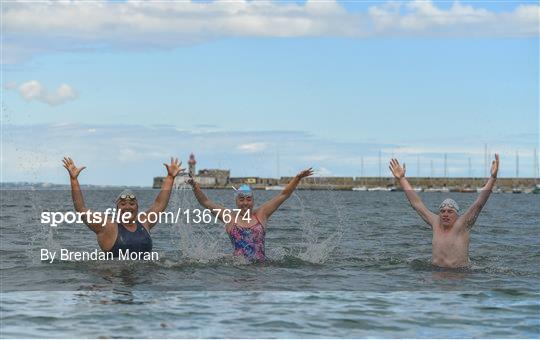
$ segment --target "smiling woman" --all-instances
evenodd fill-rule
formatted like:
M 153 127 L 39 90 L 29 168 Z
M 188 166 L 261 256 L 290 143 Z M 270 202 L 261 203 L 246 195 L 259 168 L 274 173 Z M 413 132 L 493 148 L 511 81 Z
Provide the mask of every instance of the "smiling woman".
M 210 200 L 203 192 L 197 182 L 192 178 L 188 181 L 192 186 L 195 197 L 200 204 L 214 213 L 218 219 L 225 223 L 225 231 L 228 234 L 234 249 L 234 255 L 240 256 L 249 261 L 254 262 L 262 262 L 266 261 L 265 248 L 266 226 L 269 218 L 292 194 L 302 179 L 309 176 L 313 175 L 313 170 L 310 168 L 299 172 L 278 195 L 266 202 L 256 209 L 254 209 L 254 194 L 252 189 L 246 184 L 241 185 L 239 189 L 235 190 L 235 198 L 236 206 L 240 210 L 233 220 L 227 220 L 224 212 L 228 210 Z
M 64 167 L 68 170 L 70 177 L 72 199 L 76 210 L 80 215 L 87 226 L 96 233 L 98 244 L 103 251 L 110 252 L 114 255 L 126 259 L 153 259 L 152 250 L 152 241 L 149 231 L 158 221 L 139 221 L 138 207 L 138 201 L 135 193 L 127 189 L 121 192 L 116 199 L 116 207 L 119 212 L 121 223 L 113 218 L 106 218 L 103 223 L 96 223 L 95 215 L 102 215 L 98 212 L 93 212 L 86 207 L 78 179 L 79 174 L 87 167 L 77 167 L 71 158 L 65 157 L 63 161 Z M 174 179 L 183 170 L 178 159 L 171 158 L 171 164 L 164 164 L 168 174 L 163 183 L 161 190 L 152 205 L 145 213 L 146 215 L 162 213 L 166 208 L 169 201 Z

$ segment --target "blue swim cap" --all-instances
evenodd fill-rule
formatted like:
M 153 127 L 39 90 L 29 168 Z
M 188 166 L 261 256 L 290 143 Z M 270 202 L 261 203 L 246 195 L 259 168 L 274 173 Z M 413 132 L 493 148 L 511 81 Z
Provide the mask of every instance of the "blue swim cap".
M 253 196 L 253 192 L 250 186 L 246 184 L 242 184 L 237 190 L 236 188 L 236 196 L 245 197 L 251 197 Z

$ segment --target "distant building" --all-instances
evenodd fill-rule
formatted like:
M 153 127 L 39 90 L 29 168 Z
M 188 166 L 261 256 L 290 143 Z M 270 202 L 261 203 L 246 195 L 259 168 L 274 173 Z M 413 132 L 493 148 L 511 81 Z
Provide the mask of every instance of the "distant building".
M 319 185 L 351 185 L 355 182 L 353 177 L 309 177 L 302 179 L 302 184 Z M 281 177 L 280 182 L 281 184 L 285 184 L 291 181 L 294 177 Z
M 193 153 L 191 153 L 189 157 L 188 163 L 189 167 L 188 171 L 190 176 L 193 177 L 195 176 L 196 172 L 196 162 L 195 157 Z
M 160 189 L 162 186 L 164 179 L 164 177 L 160 176 L 158 177 L 154 177 L 153 182 L 153 183 L 152 187 L 156 189 Z
M 198 177 L 211 177 L 215 179 L 215 184 L 219 186 L 225 186 L 229 183 L 230 175 L 230 170 L 214 169 L 203 169 L 198 172 Z
M 194 177 L 196 182 L 203 187 L 213 187 L 217 185 L 219 185 L 218 184 L 215 177 L 207 176 L 196 176 Z
M 255 184 L 257 179 L 257 177 L 231 177 L 229 181 L 232 184 Z
M 233 177 L 235 178 L 230 178 L 229 182 L 232 184 L 247 184 L 251 185 L 270 186 L 277 185 L 278 183 L 278 179 L 272 178 L 250 177 Z
M 196 161 L 194 153 L 191 153 L 188 160 L 188 174 L 195 179 L 195 181 L 203 187 L 225 187 L 229 183 L 230 175 L 230 170 L 214 169 L 204 169 L 200 170 L 198 174 L 196 174 L 196 167 L 197 161 Z M 153 188 L 161 188 L 163 183 L 164 177 L 155 177 L 153 183 Z M 177 177 L 174 184 L 179 185 L 184 183 L 188 180 L 188 176 L 181 177 Z
M 203 187 L 213 187 L 217 186 L 216 177 L 200 176 L 195 176 L 194 179 L 198 183 Z M 185 184 L 190 177 L 183 175 L 185 176 L 177 176 L 174 182 L 175 186 L 181 186 Z M 158 189 L 162 187 L 165 177 L 154 177 L 153 184 L 153 189 Z

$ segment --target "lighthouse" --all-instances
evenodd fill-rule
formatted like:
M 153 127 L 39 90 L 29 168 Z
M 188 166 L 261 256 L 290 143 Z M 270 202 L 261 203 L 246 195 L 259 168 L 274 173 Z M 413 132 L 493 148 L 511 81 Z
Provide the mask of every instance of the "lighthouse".
M 188 166 L 189 164 L 189 174 L 191 177 L 195 177 L 196 173 L 196 167 L 195 169 L 196 163 L 195 157 L 193 153 L 191 153 L 189 157 Z

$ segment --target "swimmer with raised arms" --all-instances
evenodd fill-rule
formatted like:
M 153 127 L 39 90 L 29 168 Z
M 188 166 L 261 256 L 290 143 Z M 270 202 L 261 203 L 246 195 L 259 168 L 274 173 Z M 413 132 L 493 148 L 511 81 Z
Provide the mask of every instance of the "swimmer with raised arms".
M 73 203 L 76 211 L 82 214 L 84 223 L 96 234 L 98 243 L 101 249 L 106 252 L 112 252 L 115 257 L 120 251 L 141 252 L 152 252 L 152 240 L 149 232 L 156 225 L 157 221 L 152 223 L 148 217 L 164 211 L 168 204 L 175 177 L 183 170 L 178 159 L 171 158 L 171 164 L 164 164 L 167 170 L 167 175 L 164 179 L 161 190 L 152 204 L 145 214 L 145 219 L 140 221 L 138 211 L 139 207 L 137 198 L 131 190 L 123 190 L 116 199 L 116 208 L 120 213 L 120 220 L 128 222 L 119 223 L 111 218 L 107 218 L 102 222 L 96 222 L 101 218 L 101 213 L 92 211 L 86 206 L 78 179 L 79 174 L 87 167 L 77 167 L 70 157 L 64 157 L 63 165 L 69 173 Z
M 254 197 L 253 190 L 246 184 L 241 185 L 235 192 L 235 199 L 238 213 L 234 213 L 217 204 L 212 201 L 204 194 L 199 185 L 192 178 L 188 181 L 192 186 L 195 197 L 202 206 L 212 211 L 225 225 L 225 229 L 229 237 L 234 248 L 234 254 L 242 256 L 247 260 L 251 262 L 264 262 L 266 258 L 265 253 L 265 245 L 266 225 L 269 218 L 279 207 L 284 202 L 290 197 L 302 179 L 313 174 L 313 170 L 309 168 L 297 174 L 278 195 L 263 204 L 258 208 L 254 210 Z M 228 220 L 226 212 L 232 213 L 232 218 Z
M 460 215 L 460 209 L 457 203 L 451 199 L 446 199 L 439 205 L 439 214 L 434 214 L 426 207 L 417 193 L 415 192 L 405 176 L 406 167 L 404 163 L 402 167 L 396 159 L 391 159 L 389 167 L 392 173 L 403 189 L 411 205 L 422 218 L 433 230 L 432 247 L 432 263 L 437 266 L 448 268 L 455 268 L 466 267 L 470 264 L 469 253 L 469 249 L 470 231 L 482 209 L 488 200 L 496 181 L 499 165 L 499 155 L 495 153 L 495 158 L 492 162 L 491 169 L 491 175 L 475 201 L 464 214 Z

